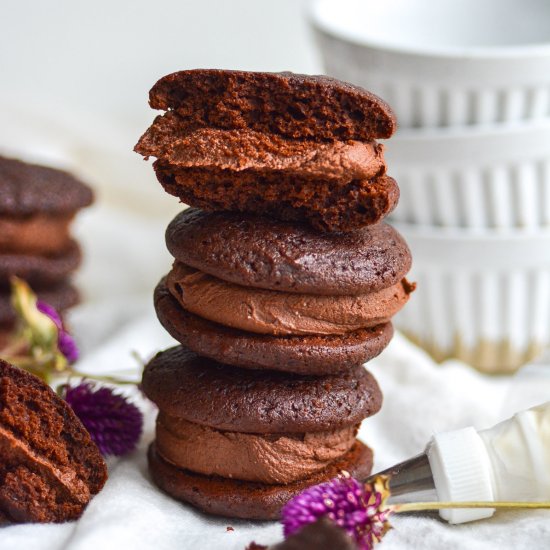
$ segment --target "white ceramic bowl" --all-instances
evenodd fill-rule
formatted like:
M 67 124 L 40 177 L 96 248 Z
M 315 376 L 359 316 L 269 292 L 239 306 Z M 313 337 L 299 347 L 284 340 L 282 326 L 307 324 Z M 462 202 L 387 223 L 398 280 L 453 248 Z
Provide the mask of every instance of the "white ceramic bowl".
M 396 178 L 401 190 L 401 199 L 392 216 L 393 221 L 416 224 L 477 229 L 494 229 L 517 228 L 532 230 L 550 227 L 550 119 L 542 121 L 476 128 L 403 131 L 386 143 L 386 156 L 389 174 Z
M 326 73 L 341 79 L 361 85 L 383 97 L 395 110 L 401 127 L 431 127 L 454 126 L 550 117 L 550 2 L 545 0 L 389 0 L 378 2 L 362 0 L 317 0 L 311 3 L 310 18 L 323 57 Z
M 513 231 L 477 236 L 458 230 L 433 229 L 401 224 L 396 226 L 409 243 L 413 256 L 413 268 L 409 279 L 417 281 L 418 287 L 408 304 L 395 319 L 395 325 L 439 360 L 454 357 L 461 359 L 486 372 L 497 373 L 511 372 L 534 357 L 550 344 L 550 230 L 531 235 Z

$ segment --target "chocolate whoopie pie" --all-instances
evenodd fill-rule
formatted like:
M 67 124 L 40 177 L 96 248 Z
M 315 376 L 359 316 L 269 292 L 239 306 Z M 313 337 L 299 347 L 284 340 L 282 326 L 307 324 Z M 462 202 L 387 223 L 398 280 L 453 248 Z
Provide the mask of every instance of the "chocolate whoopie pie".
M 396 182 L 385 174 L 386 169 L 382 154 L 383 146 L 376 143 L 372 138 L 389 137 L 396 127 L 393 113 L 383 101 L 366 91 L 330 78 L 300 75 L 199 70 L 176 73 L 163 78 L 151 90 L 151 107 L 169 109 L 165 116 L 158 117 L 137 143 L 135 150 L 146 158 L 156 157 L 155 172 L 164 189 L 189 205 L 209 210 L 237 211 L 261 214 L 284 220 L 307 220 L 320 231 L 347 231 L 378 222 L 393 210 L 400 196 Z
M 190 208 L 177 215 L 166 230 L 166 245 L 171 254 L 183 263 L 220 279 L 241 285 L 280 291 L 320 295 L 349 295 L 373 292 L 399 283 L 411 267 L 411 255 L 407 245 L 399 233 L 386 223 L 363 228 L 347 233 L 320 233 L 305 224 L 272 220 L 256 216 L 215 212 L 211 213 Z
M 188 209 L 177 216 L 167 228 L 166 241 L 169 250 L 177 260 L 168 278 L 160 282 L 155 294 L 155 307 L 160 321 L 173 337 L 196 352 L 222 362 L 247 368 L 273 369 L 304 374 L 324 374 L 341 372 L 372 359 L 386 347 L 393 333 L 389 320 L 406 302 L 414 287 L 403 278 L 412 264 L 409 249 L 399 234 L 388 225 L 382 224 L 346 233 L 320 233 L 306 224 L 265 219 L 257 216 L 227 213 L 209 213 L 195 209 Z M 172 296 L 165 292 L 167 286 Z
M 93 193 L 89 187 L 67 172 L 49 167 L 26 163 L 18 160 L 0 156 L 0 289 L 9 289 L 9 277 L 16 275 L 25 280 L 35 289 L 49 289 L 62 283 L 80 265 L 81 251 L 78 245 L 70 236 L 70 225 L 77 211 L 82 208 L 91 204 L 93 200 Z
M 321 375 L 337 373 L 362 364 L 377 356 L 389 343 L 393 334 L 393 329 L 390 322 L 377 326 L 340 335 L 274 336 L 242 331 L 211 322 L 185 310 L 170 293 L 163 279 L 156 288 L 154 297 L 156 313 L 162 325 L 173 337 L 196 353 L 214 360 L 239 367 L 254 369 L 273 369 L 301 374 Z
M 0 516 L 13 523 L 36 522 L 61 522 L 78 518 L 92 497 L 100 491 L 107 478 L 106 465 L 97 447 L 80 421 L 67 403 L 37 377 L 0 360 L 0 465 Z
M 382 397 L 376 381 L 365 369 L 358 367 L 338 376 L 302 376 L 272 371 L 258 371 L 238 369 L 209 360 L 180 346 L 157 354 L 145 368 L 142 384 L 143 391 L 159 408 L 155 443 L 149 454 L 152 477 L 160 487 L 174 496 L 213 513 L 255 518 L 273 518 L 285 501 L 311 483 L 328 479 L 344 469 L 367 475 L 372 465 L 372 453 L 355 439 L 357 428 L 362 419 L 376 413 L 381 405 Z M 192 494 L 198 485 L 200 495 L 195 499 Z

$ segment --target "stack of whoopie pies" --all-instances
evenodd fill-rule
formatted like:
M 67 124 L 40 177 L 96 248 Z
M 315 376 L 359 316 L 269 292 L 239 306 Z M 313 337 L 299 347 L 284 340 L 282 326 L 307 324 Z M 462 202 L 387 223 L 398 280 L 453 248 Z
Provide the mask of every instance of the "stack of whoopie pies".
M 78 302 L 78 292 L 69 280 L 80 263 L 81 253 L 79 246 L 70 236 L 70 225 L 77 211 L 93 202 L 92 190 L 67 172 L 43 166 L 29 164 L 13 159 L 0 157 L 0 350 L 14 327 L 15 315 L 10 302 L 10 278 L 15 275 L 26 281 L 42 300 L 53 306 L 61 313 Z
M 210 513 L 242 518 L 275 519 L 286 501 L 306 487 L 328 479 L 343 470 L 362 479 L 372 468 L 372 451 L 355 438 L 361 420 L 379 411 L 383 397 L 375 380 L 362 365 L 382 351 L 392 337 L 391 317 L 405 304 L 413 287 L 404 278 L 412 263 L 408 247 L 397 231 L 380 221 L 395 207 L 399 193 L 395 181 L 386 175 L 382 146 L 373 140 L 390 137 L 397 126 L 392 112 L 383 101 L 363 89 L 325 77 L 212 70 L 176 72 L 161 79 L 150 91 L 150 106 L 167 111 L 156 119 L 135 147 L 141 155 L 157 157 L 153 167 L 164 189 L 192 206 L 173 219 L 166 232 L 167 247 L 175 259 L 172 269 L 155 290 L 155 307 L 161 323 L 181 345 L 158 354 L 144 369 L 143 390 L 159 407 L 155 441 L 149 449 L 149 466 L 154 481 L 167 493 Z

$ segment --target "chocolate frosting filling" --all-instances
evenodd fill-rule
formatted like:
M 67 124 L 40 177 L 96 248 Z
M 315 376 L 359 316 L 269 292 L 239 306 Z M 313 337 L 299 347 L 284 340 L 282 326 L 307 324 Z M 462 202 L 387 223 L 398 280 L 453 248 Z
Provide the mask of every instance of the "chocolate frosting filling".
M 60 216 L 36 215 L 28 217 L 6 216 L 0 217 L 0 253 L 11 253 L 45 255 L 67 249 L 70 242 L 69 227 L 75 214 Z
M 141 154 L 157 157 L 173 167 L 227 170 L 237 172 L 246 170 L 291 173 L 295 177 L 326 180 L 359 180 L 372 178 L 385 172 L 383 153 L 384 146 L 372 140 L 363 142 L 350 140 L 344 141 L 318 142 L 288 139 L 278 135 L 244 128 L 232 130 L 213 128 L 200 128 L 182 133 L 178 126 L 179 118 L 174 112 L 168 112 L 162 117 L 158 117 L 141 139 L 138 146 Z
M 313 334 L 322 335 L 343 334 L 363 328 L 372 327 L 389 321 L 405 304 L 408 300 L 412 287 L 405 279 L 387 288 L 369 294 L 332 296 L 290 293 L 242 286 L 222 280 L 176 261 L 167 278 L 167 284 L 171 293 L 185 309 L 203 318 L 227 326 L 255 333 L 277 335 L 302 335 Z
M 156 439 L 157 450 L 164 459 L 178 467 L 206 475 L 217 475 L 221 477 L 272 484 L 285 484 L 306 478 L 343 456 L 353 446 L 358 426 L 353 426 L 326 432 L 295 434 L 254 434 L 223 431 L 166 415 L 161 412 L 157 418 Z

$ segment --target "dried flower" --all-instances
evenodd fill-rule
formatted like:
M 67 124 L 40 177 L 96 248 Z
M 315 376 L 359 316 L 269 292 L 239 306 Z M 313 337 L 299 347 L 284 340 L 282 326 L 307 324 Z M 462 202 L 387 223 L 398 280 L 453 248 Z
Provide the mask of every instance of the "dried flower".
M 48 316 L 54 323 L 57 329 L 57 345 L 59 350 L 65 357 L 70 364 L 71 364 L 77 361 L 79 356 L 79 351 L 75 341 L 65 328 L 59 314 L 54 307 L 42 301 L 38 300 L 36 303 L 36 308 L 42 313 Z
M 11 299 L 18 318 L 17 330 L 7 347 L 2 351 L 3 357 L 14 364 L 31 372 L 49 383 L 53 375 L 67 370 L 69 365 L 69 359 L 75 357 L 76 347 L 73 342 L 69 343 L 66 334 L 62 336 L 62 325 L 59 316 L 51 306 L 43 304 L 44 312 L 39 309 L 36 296 L 24 280 L 13 277 L 11 281 L 12 292 Z M 60 347 L 60 339 L 63 343 L 65 350 Z
M 114 392 L 111 388 L 104 386 L 96 386 L 92 381 L 84 380 L 80 384 L 71 387 L 68 383 L 60 387 L 60 393 L 72 408 L 86 428 L 104 456 L 120 456 L 135 450 L 140 438 L 143 427 L 143 416 L 140 410 L 123 396 Z
M 320 517 L 328 517 L 337 525 L 344 529 L 357 543 L 361 550 L 370 550 L 382 537 L 389 528 L 388 517 L 391 512 L 390 508 L 386 506 L 386 499 L 389 494 L 386 483 L 382 482 L 372 487 L 364 485 L 348 475 L 345 473 L 330 481 L 307 489 L 287 503 L 282 511 L 282 519 L 285 538 L 293 534 L 306 525 L 316 522 Z
M 433 502 L 421 502 L 388 504 L 390 477 L 379 475 L 371 478 L 364 484 L 352 478 L 345 471 L 342 475 L 328 482 L 308 488 L 288 502 L 282 511 L 282 521 L 285 538 L 291 536 L 305 526 L 316 522 L 323 517 L 327 517 L 351 536 L 361 550 L 371 550 L 382 538 L 391 527 L 388 520 L 390 515 L 395 513 L 429 511 L 454 508 L 542 509 L 550 509 L 550 502 Z

